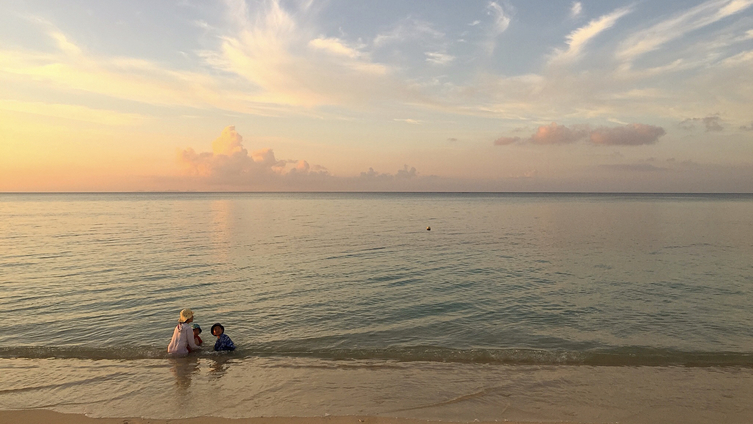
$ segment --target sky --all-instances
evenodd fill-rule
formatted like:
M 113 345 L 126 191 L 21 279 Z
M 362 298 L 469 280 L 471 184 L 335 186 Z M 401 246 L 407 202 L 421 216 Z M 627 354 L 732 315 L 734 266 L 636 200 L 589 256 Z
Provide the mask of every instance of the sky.
M 650 0 L 624 1 L 486 0 L 354 0 L 140 1 L 0 1 L 0 184 L 0 192 L 97 191 L 354 191 L 753 192 L 753 0 Z

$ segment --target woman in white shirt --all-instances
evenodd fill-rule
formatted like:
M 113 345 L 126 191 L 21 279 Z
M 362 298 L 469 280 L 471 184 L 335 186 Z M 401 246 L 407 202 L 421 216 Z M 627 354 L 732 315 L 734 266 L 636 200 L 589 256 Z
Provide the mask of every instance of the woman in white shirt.
M 171 340 L 167 350 L 169 354 L 180 355 L 185 355 L 192 351 L 199 349 L 194 340 L 193 329 L 191 325 L 193 321 L 193 312 L 187 308 L 180 311 L 180 317 L 179 322 L 175 329 Z

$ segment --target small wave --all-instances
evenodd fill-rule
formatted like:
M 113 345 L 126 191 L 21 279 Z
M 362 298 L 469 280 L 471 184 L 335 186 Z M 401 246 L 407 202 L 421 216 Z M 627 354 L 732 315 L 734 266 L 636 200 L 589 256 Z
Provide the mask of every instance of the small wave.
M 101 360 L 106 359 L 117 360 L 156 359 L 169 357 L 165 349 L 160 349 L 148 347 L 108 348 L 66 347 L 48 347 L 24 346 L 22 347 L 0 347 L 0 358 L 16 358 L 39 359 L 57 358 L 64 359 L 84 359 Z
M 348 360 L 379 360 L 401 362 L 426 362 L 516 365 L 628 366 L 734 367 L 753 368 L 753 354 L 740 352 L 689 352 L 667 349 L 632 347 L 582 351 L 526 349 L 456 349 L 428 346 L 376 348 L 318 348 L 302 346 L 294 347 L 279 342 L 238 349 L 234 352 L 214 352 L 206 348 L 194 355 L 202 357 L 225 355 L 237 359 L 260 357 L 305 357 L 337 361 Z M 163 348 L 149 347 L 105 348 L 70 347 L 25 347 L 0 347 L 0 358 L 27 358 L 31 359 L 62 358 L 100 360 L 104 359 L 117 360 L 160 359 L 170 357 Z
M 322 359 L 345 360 L 389 360 L 405 362 L 433 362 L 526 365 L 574 365 L 597 366 L 675 366 L 698 367 L 753 367 L 753 354 L 733 352 L 688 352 L 665 349 L 641 348 L 636 347 L 581 351 L 528 349 L 455 349 L 425 346 L 397 347 L 379 349 L 294 349 L 256 350 L 254 355 L 277 356 L 309 356 Z

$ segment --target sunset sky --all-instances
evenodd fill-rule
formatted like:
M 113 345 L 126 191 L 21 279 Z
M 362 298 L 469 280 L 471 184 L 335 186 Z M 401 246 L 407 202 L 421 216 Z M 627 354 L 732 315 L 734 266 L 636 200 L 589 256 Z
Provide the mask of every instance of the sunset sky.
M 571 1 L 534 0 L 226 1 L 0 1 L 0 191 L 527 191 L 753 192 L 753 0 Z

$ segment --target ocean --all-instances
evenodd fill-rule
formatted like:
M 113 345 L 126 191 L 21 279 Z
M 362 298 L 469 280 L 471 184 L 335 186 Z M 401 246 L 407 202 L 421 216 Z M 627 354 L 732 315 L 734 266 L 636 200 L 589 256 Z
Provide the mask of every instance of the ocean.
M 753 422 L 753 195 L 627 194 L 278 193 L 113 193 L 107 194 L 0 194 L 0 409 L 44 408 L 104 417 L 178 418 L 196 416 L 252 417 L 257 416 L 380 415 L 456 421 L 495 420 L 650 423 Z M 220 321 L 239 349 L 229 354 L 204 350 L 184 358 L 169 358 L 165 351 L 182 308 L 192 308 L 206 345 L 214 344 L 208 327 Z

